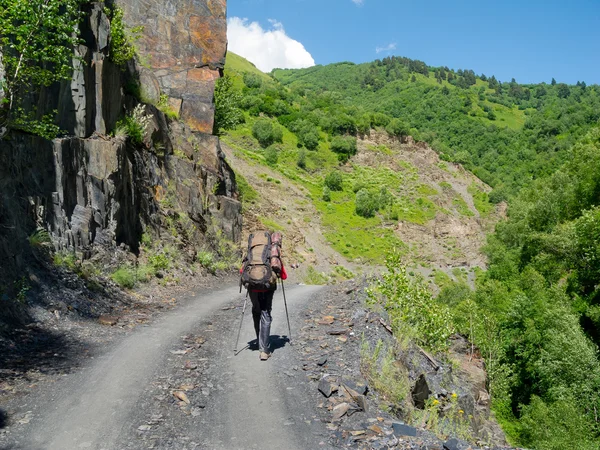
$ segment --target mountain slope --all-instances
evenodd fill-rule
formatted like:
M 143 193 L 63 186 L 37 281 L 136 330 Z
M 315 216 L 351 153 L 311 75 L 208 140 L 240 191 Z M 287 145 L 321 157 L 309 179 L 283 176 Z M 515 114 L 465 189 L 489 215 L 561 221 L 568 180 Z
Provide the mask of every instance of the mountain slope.
M 313 150 L 307 150 L 301 131 L 294 133 L 290 129 L 297 129 L 294 124 L 284 127 L 251 110 L 244 111 L 245 123 L 222 134 L 224 149 L 238 177 L 242 192 L 246 233 L 254 227 L 261 226 L 283 230 L 291 245 L 285 250 L 292 262 L 301 262 L 300 279 L 314 275 L 307 265 L 313 265 L 327 276 L 318 275 L 317 280 L 323 282 L 329 278 L 346 278 L 358 272 L 371 271 L 364 263 L 380 265 L 391 251 L 399 251 L 406 263 L 429 275 L 439 268 L 453 276 L 467 277 L 466 273 L 456 272 L 461 267 L 467 272 L 485 264 L 479 250 L 486 234 L 503 210 L 490 204 L 487 197 L 490 188 L 457 164 L 441 161 L 438 155 L 424 143 L 415 143 L 413 139 L 391 136 L 383 130 L 373 130 L 356 141 L 356 153 L 343 162 L 335 147 L 341 138 L 320 127 L 318 143 Z M 299 124 L 307 120 L 297 108 L 293 94 L 274 80 L 264 81 L 263 85 L 252 88 L 245 86 L 242 91 L 242 105 L 251 104 L 259 97 L 264 99 L 276 91 L 281 98 L 276 99 Z M 255 139 L 257 124 L 266 122 L 281 130 L 281 141 L 264 148 Z M 235 71 L 226 66 L 226 71 L 236 84 L 243 81 L 245 67 L 255 73 L 253 66 L 240 63 L 240 57 L 227 57 L 234 63 Z M 358 213 L 361 196 L 377 204 L 371 214 Z M 246 184 L 252 187 L 251 200 L 244 199 Z
M 509 83 L 500 83 L 492 77 L 477 76 L 471 71 L 452 71 L 446 68 L 427 67 L 423 62 L 393 57 L 364 64 L 341 63 L 304 69 L 273 71 L 272 76 L 293 91 L 306 93 L 307 103 L 319 108 L 327 101 L 337 104 L 336 109 L 352 117 L 359 128 L 364 117 L 378 113 L 401 119 L 416 139 L 427 141 L 444 158 L 463 164 L 496 189 L 494 198 L 501 199 L 515 192 L 534 178 L 549 174 L 563 162 L 568 148 L 586 133 L 600 118 L 600 87 L 578 83 L 575 87 L 560 83 L 556 84 L 520 85 L 513 80 Z

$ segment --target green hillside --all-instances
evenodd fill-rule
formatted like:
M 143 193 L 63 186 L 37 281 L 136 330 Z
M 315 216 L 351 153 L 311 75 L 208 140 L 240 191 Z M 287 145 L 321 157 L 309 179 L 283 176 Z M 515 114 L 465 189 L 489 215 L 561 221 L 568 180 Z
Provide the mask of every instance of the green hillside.
M 483 212 L 491 209 L 485 187 L 474 178 L 437 167 L 439 183 L 433 181 L 419 171 L 407 155 L 396 145 L 380 145 L 374 140 L 376 135 L 390 137 L 383 128 L 362 139 L 356 139 L 352 119 L 349 115 L 335 116 L 336 102 L 323 104 L 320 110 L 307 111 L 308 96 L 282 85 L 268 75 L 258 74 L 253 66 L 230 54 L 227 61 L 232 61 L 234 69 L 225 67 L 226 77 L 219 83 L 229 86 L 230 97 L 235 97 L 240 108 L 228 117 L 242 115 L 241 123 L 222 133 L 222 141 L 246 159 L 269 166 L 306 189 L 311 202 L 319 213 L 324 236 L 333 248 L 350 261 L 383 263 L 386 255 L 393 251 L 401 252 L 411 263 L 429 265 L 434 258 L 424 256 L 415 243 L 408 244 L 394 228 L 398 221 L 424 226 L 438 217 L 447 216 L 474 223 L 468 225 L 480 229 L 475 220 L 480 214 L 467 187 L 476 186 L 473 193 L 480 193 L 478 206 Z M 352 158 L 359 150 L 361 154 L 373 155 L 370 162 Z M 459 183 L 466 198 L 457 192 L 451 183 Z M 447 248 L 456 251 L 456 245 L 449 241 Z M 387 124 L 390 131 L 394 125 L 393 121 Z M 436 253 L 432 249 L 427 254 Z
M 471 71 L 452 71 L 443 67 L 435 68 L 418 61 L 394 57 L 365 64 L 342 63 L 297 70 L 275 70 L 271 75 L 293 91 L 307 94 L 305 105 L 313 111 L 321 109 L 324 104 L 336 104 L 338 111 L 351 117 L 358 128 L 371 115 L 371 125 L 379 125 L 372 115 L 381 114 L 403 121 L 409 132 L 415 139 L 427 141 L 446 159 L 463 164 L 495 189 L 492 199 L 498 200 L 515 193 L 532 179 L 553 172 L 564 160 L 565 152 L 600 119 L 600 88 L 579 83 L 575 86 L 558 83 L 553 84 L 521 85 L 515 82 L 500 83 L 493 77 L 477 76 Z
M 217 124 L 224 142 L 253 167 L 267 167 L 300 186 L 307 197 L 289 200 L 301 204 L 310 200 L 319 217 L 304 217 L 309 224 L 319 223 L 328 243 L 351 262 L 379 262 L 395 249 L 412 265 L 432 270 L 430 278 L 442 290 L 412 320 L 412 336 L 433 349 L 432 336 L 455 330 L 468 337 L 478 347 L 486 361 L 494 410 L 510 440 L 516 445 L 552 450 L 565 448 L 596 449 L 600 441 L 600 363 L 597 356 L 600 339 L 600 249 L 600 159 L 599 119 L 600 115 L 600 88 L 579 83 L 573 86 L 560 83 L 525 85 L 499 82 L 493 77 L 428 65 L 405 58 L 391 58 L 360 65 L 345 62 L 299 70 L 275 70 L 271 75 L 262 74 L 238 57 L 229 57 L 216 104 L 223 117 L 236 117 L 235 123 Z M 498 224 L 484 249 L 488 259 L 488 271 L 473 271 L 474 289 L 459 268 L 445 272 L 433 266 L 427 252 L 448 257 L 436 260 L 440 265 L 471 258 L 460 245 L 476 238 L 453 238 L 418 233 L 450 223 L 464 227 L 494 222 L 494 203 L 508 199 L 508 219 Z M 421 291 L 394 269 L 399 262 L 392 260 L 392 271 L 382 282 L 390 315 L 408 314 L 405 302 Z M 494 188 L 490 193 L 485 185 L 453 162 L 461 164 Z M 431 144 L 437 155 L 426 144 L 414 143 L 407 136 Z M 431 329 L 433 323 L 446 323 L 441 329 Z

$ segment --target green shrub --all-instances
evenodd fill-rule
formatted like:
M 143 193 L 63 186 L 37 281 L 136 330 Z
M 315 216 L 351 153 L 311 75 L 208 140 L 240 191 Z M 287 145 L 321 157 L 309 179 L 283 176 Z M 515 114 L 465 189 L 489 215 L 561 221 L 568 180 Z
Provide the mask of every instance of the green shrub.
M 203 252 L 198 252 L 197 256 L 197 260 L 201 265 L 202 266 L 210 270 L 213 266 L 215 261 L 215 258 L 213 253 L 209 251 L 201 251 Z
M 327 284 L 328 279 L 327 276 L 322 273 L 317 272 L 312 266 L 308 266 L 306 274 L 304 278 L 304 282 L 309 285 L 322 285 Z
M 355 211 L 357 215 L 361 216 L 366 218 L 373 217 L 379 208 L 378 200 L 378 196 L 374 194 L 366 189 L 362 189 L 356 193 L 355 207 Z
M 168 270 L 171 265 L 171 257 L 163 252 L 161 252 L 154 255 L 149 256 L 148 259 L 150 266 L 157 270 Z
M 228 130 L 235 129 L 237 125 L 241 124 L 245 122 L 243 111 L 239 107 L 242 97 L 241 93 L 234 86 L 233 81 L 229 75 L 225 75 L 216 81 L 214 94 L 215 102 L 215 109 L 213 130 L 217 134 L 224 130 Z
M 454 331 L 452 316 L 448 307 L 435 301 L 428 289 L 420 278 L 411 278 L 407 273 L 407 269 L 402 265 L 399 254 L 391 254 L 386 260 L 387 272 L 368 290 L 369 302 L 374 303 L 382 303 L 389 315 L 394 334 L 400 335 L 405 328 L 412 330 L 418 341 L 434 351 L 442 351 L 448 347 L 448 339 Z
M 356 138 L 349 136 L 334 136 L 331 141 L 330 147 L 332 151 L 338 154 L 338 159 L 342 162 L 346 162 L 349 158 L 351 156 L 355 155 L 357 150 L 357 145 Z
M 593 438 L 595 433 L 593 424 L 579 409 L 574 401 L 567 398 L 548 404 L 537 396 L 533 396 L 529 405 L 523 407 L 521 421 L 521 441 L 522 445 L 540 450 L 559 450 L 568 449 L 589 450 L 598 449 L 598 441 Z
M 244 72 L 243 77 L 243 81 L 246 87 L 250 89 L 259 88 L 262 86 L 262 78 L 257 74 L 249 72 Z
M 141 37 L 144 27 L 140 26 L 134 27 L 129 30 L 126 29 L 123 20 L 123 9 L 113 5 L 112 10 L 105 8 L 105 12 L 110 20 L 110 46 L 109 57 L 114 63 L 120 66 L 124 66 L 126 62 L 133 58 L 136 52 L 135 45 L 135 41 Z
M 324 180 L 324 185 L 333 191 L 342 191 L 343 187 L 342 185 L 343 181 L 342 174 L 337 170 L 331 172 L 327 174 Z
M 136 274 L 134 269 L 128 266 L 121 266 L 111 275 L 111 279 L 120 286 L 126 288 L 133 288 L 136 283 Z
M 297 164 L 297 166 L 301 168 L 302 169 L 306 169 L 306 153 L 304 149 L 300 149 L 298 153 Z
M 282 142 L 283 132 L 279 126 L 274 124 L 271 119 L 263 118 L 259 118 L 254 124 L 252 128 L 252 134 L 258 141 L 261 146 L 265 148 L 276 142 Z
M 331 200 L 331 192 L 329 187 L 328 186 L 324 186 L 323 190 L 322 199 L 327 202 L 330 202 Z
M 397 118 L 393 118 L 385 127 L 385 129 L 388 134 L 392 136 L 405 136 L 409 134 L 409 126 L 405 122 Z
M 270 146 L 266 148 L 264 153 L 265 157 L 265 161 L 271 166 L 275 166 L 277 164 L 278 160 L 278 150 L 276 146 L 272 145 L 270 145 Z
M 152 116 L 145 114 L 145 106 L 141 104 L 138 104 L 131 113 L 119 120 L 116 125 L 115 136 L 128 136 L 134 144 L 141 144 L 143 140 Z

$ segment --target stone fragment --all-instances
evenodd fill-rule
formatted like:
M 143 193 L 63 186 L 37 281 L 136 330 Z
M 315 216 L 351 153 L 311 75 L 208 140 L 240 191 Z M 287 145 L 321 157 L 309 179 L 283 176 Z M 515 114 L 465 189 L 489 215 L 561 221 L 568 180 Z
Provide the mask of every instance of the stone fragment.
M 367 428 L 378 434 L 382 434 L 383 432 L 382 428 L 377 425 L 372 425 Z
M 392 425 L 393 431 L 396 436 L 417 436 L 417 429 L 411 426 L 401 423 L 397 422 L 393 422 Z
M 333 393 L 337 391 L 338 389 L 337 385 L 334 384 L 330 382 L 324 377 L 319 381 L 318 389 L 325 397 L 329 398 L 332 394 Z
M 98 322 L 103 325 L 107 325 L 112 326 L 116 325 L 118 321 L 118 317 L 114 316 L 105 315 L 101 315 L 98 319 Z
M 328 329 L 327 334 L 332 335 L 341 335 L 345 334 L 347 330 L 345 329 L 332 329 L 334 330 L 329 330 Z
M 198 368 L 197 364 L 189 360 L 187 360 L 184 366 L 185 369 L 190 370 L 194 370 Z
M 368 387 L 366 384 L 362 383 L 356 383 L 352 381 L 349 380 L 344 382 L 344 385 L 350 389 L 351 389 L 360 395 L 366 395 L 368 391 Z
M 347 413 L 351 406 L 347 403 L 345 402 L 334 406 L 333 411 L 333 415 L 331 421 L 334 422 L 339 420 Z
M 190 404 L 190 401 L 185 393 L 180 391 L 174 391 L 172 395 L 186 404 Z
M 444 450 L 467 450 L 471 448 L 471 447 L 467 442 L 461 441 L 455 438 L 450 438 L 452 439 L 447 440 L 443 445 Z
M 321 325 L 332 325 L 335 319 L 333 316 L 324 316 L 318 323 Z
M 325 356 L 321 358 L 317 361 L 317 365 L 319 366 L 322 366 L 326 364 L 328 360 L 329 359 Z

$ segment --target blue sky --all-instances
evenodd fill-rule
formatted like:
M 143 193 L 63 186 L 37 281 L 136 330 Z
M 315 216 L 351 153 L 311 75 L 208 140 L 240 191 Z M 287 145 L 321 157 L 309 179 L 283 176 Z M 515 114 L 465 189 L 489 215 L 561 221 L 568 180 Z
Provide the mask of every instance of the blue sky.
M 513 76 L 520 83 L 550 82 L 553 76 L 558 82 L 574 84 L 578 81 L 600 84 L 600 0 L 507 0 L 503 1 L 441 0 L 418 1 L 396 0 L 228 0 L 229 49 L 249 59 L 265 72 L 275 67 L 300 67 L 344 61 L 367 62 L 390 55 L 405 56 L 423 61 L 432 66 L 444 65 L 454 69 L 472 69 L 478 74 L 495 75 L 500 81 L 509 81 Z

